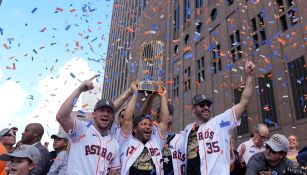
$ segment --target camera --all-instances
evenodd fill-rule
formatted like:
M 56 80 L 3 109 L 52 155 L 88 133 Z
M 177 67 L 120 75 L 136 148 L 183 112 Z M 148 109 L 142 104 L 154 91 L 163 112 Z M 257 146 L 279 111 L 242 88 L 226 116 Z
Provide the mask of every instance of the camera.
M 299 168 L 289 167 L 285 170 L 287 171 L 283 174 L 286 175 L 307 175 L 307 170 L 306 170 Z

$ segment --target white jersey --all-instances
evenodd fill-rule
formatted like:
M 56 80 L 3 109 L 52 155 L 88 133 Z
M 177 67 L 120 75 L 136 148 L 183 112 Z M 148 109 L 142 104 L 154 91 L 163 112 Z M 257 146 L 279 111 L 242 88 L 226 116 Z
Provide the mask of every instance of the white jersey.
M 163 168 L 162 153 L 161 151 L 166 141 L 166 138 L 163 138 L 160 133 L 158 129 L 153 128 L 151 137 L 149 141 L 147 141 L 145 145 L 134 137 L 133 135 L 126 136 L 120 131 L 118 135 L 119 137 L 119 142 L 121 146 L 120 149 L 120 158 L 122 165 L 121 171 L 121 175 L 128 175 L 129 173 L 130 168 L 143 151 L 145 147 L 149 150 L 151 158 L 155 166 L 156 174 L 159 175 L 163 175 Z
M 72 142 L 69 155 L 67 174 L 70 175 L 83 175 L 87 174 L 96 175 L 107 175 L 111 170 L 120 168 L 119 151 L 119 145 L 117 141 L 113 138 L 109 134 L 105 136 L 101 136 L 101 135 L 96 129 L 91 122 L 86 122 L 75 118 L 73 130 L 70 135 Z
M 183 132 L 179 134 L 175 134 L 175 135 L 174 139 L 173 137 L 168 146 L 168 147 L 171 153 L 174 175 L 185 175 L 185 164 L 187 156 L 186 156 L 184 148 L 184 141 L 185 141 Z M 167 160 L 162 160 L 165 161 L 169 161 Z
M 235 114 L 232 108 L 227 110 L 223 113 L 218 115 L 211 119 L 206 123 L 199 126 L 197 133 L 197 139 L 199 146 L 200 165 L 200 169 L 201 175 L 209 175 L 213 174 L 224 175 L 230 175 L 230 147 L 231 129 L 239 125 L 241 121 L 237 122 Z M 194 128 L 196 123 L 192 123 L 185 127 L 185 153 L 187 156 L 187 149 L 189 133 L 191 132 L 192 128 Z

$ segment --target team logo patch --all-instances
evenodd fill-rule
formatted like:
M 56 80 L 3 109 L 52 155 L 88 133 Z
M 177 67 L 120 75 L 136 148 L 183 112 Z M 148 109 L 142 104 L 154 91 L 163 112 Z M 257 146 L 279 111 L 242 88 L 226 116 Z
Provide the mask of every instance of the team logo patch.
M 230 121 L 228 121 L 224 122 L 223 119 L 220 124 L 221 129 L 222 128 L 226 127 L 230 125 Z

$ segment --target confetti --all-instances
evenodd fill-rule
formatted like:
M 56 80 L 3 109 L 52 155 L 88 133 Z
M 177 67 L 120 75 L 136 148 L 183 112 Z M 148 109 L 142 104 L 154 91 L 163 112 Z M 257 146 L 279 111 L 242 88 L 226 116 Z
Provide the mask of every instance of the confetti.
M 75 75 L 72 73 L 70 73 L 70 76 L 73 78 L 75 78 Z
M 71 25 L 70 24 L 66 26 L 65 30 L 68 31 L 70 29 Z
M 35 13 L 37 10 L 37 8 L 34 8 L 31 12 L 31 13 Z

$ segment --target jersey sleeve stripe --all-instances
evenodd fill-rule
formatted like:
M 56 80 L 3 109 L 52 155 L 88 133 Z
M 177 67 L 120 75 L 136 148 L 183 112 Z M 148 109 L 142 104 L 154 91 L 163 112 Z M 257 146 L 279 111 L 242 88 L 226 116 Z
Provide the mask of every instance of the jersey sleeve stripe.
M 235 123 L 236 126 L 238 123 L 237 118 L 233 107 L 232 109 L 231 107 L 233 119 Z
M 163 140 L 166 140 L 167 138 L 167 134 L 163 139 L 163 136 L 161 135 L 159 127 L 156 127 L 158 132 L 159 137 Z
M 132 134 L 126 135 L 124 134 L 121 128 L 118 130 L 120 130 L 120 134 L 125 138 L 130 138 L 128 137 Z

